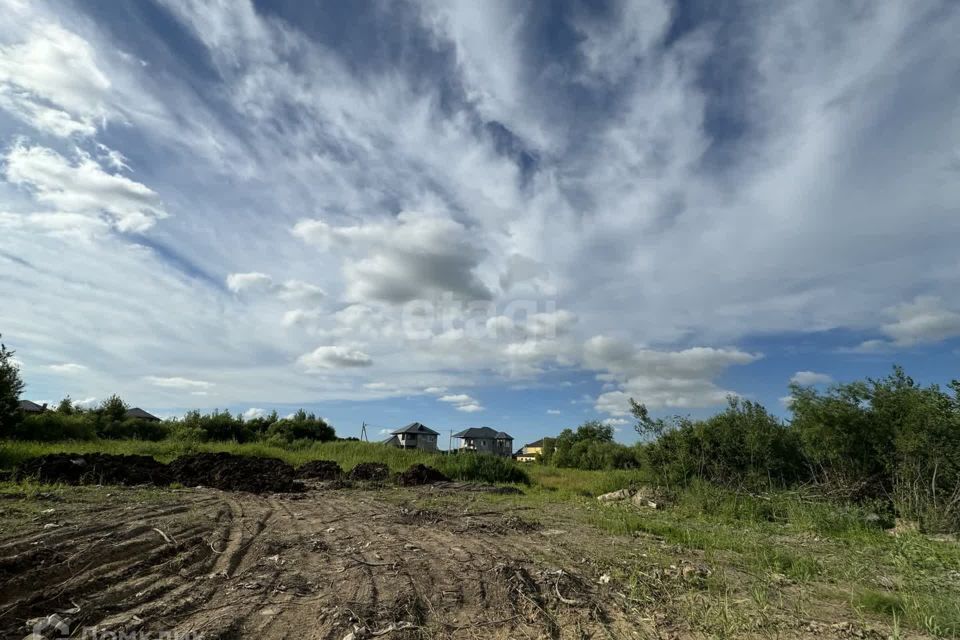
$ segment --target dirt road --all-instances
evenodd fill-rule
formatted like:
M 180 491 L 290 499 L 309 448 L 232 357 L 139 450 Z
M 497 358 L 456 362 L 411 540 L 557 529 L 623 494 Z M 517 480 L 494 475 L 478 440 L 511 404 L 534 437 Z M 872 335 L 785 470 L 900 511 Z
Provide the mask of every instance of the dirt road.
M 643 623 L 606 604 L 605 587 L 574 544 L 556 544 L 560 534 L 537 525 L 532 516 L 471 508 L 466 493 L 461 507 L 425 511 L 411 506 L 418 495 L 435 490 L 420 488 L 388 491 L 312 489 L 305 494 L 261 496 L 204 489 L 165 491 L 162 499 L 139 500 L 137 490 L 115 488 L 104 501 L 86 504 L 52 503 L 24 526 L 0 533 L 0 637 L 21 639 L 31 630 L 26 621 L 56 615 L 65 620 L 74 636 L 91 627 L 118 632 L 199 634 L 206 638 L 286 638 L 352 640 L 375 637 L 407 638 L 639 638 Z

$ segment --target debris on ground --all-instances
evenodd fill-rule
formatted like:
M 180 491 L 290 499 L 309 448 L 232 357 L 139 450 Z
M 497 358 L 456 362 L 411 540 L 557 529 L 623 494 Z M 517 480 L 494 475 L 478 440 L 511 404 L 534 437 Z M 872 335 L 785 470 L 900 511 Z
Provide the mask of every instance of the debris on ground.
M 332 480 L 337 480 L 341 478 L 344 472 L 341 467 L 336 461 L 320 460 L 314 460 L 308 462 L 297 468 L 297 477 L 301 479 Z
M 85 484 L 110 484 L 133 485 L 147 484 L 162 485 L 169 484 L 171 480 L 167 466 L 149 456 L 139 455 L 117 455 L 100 453 L 84 454 L 55 453 L 36 457 L 25 461 L 16 468 L 14 476 L 17 480 L 33 478 L 46 483 L 62 483 L 74 485 Z
M 397 483 L 402 486 L 412 486 L 430 484 L 441 482 L 449 481 L 449 478 L 439 471 L 431 467 L 421 464 L 416 464 L 397 476 Z
M 389 479 L 390 471 L 387 465 L 380 463 L 367 462 L 358 464 L 349 472 L 348 476 L 350 480 L 383 481 Z
M 643 486 L 638 488 L 625 488 L 598 496 L 597 500 L 602 503 L 615 503 L 627 501 L 638 507 L 656 509 L 662 509 L 670 502 L 666 493 L 655 487 L 647 487 Z

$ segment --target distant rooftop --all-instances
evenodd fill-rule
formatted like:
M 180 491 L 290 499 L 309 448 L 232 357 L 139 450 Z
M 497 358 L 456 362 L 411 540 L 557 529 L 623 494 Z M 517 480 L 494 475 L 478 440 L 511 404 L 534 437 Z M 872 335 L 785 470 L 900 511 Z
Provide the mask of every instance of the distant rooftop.
M 435 431 L 418 422 L 414 422 L 404 427 L 391 432 L 392 435 L 407 434 L 411 433 L 415 434 L 440 435 Z
M 474 427 L 462 431 L 453 435 L 456 438 L 492 439 L 506 439 L 513 440 L 512 436 L 502 431 L 498 432 L 488 427 Z

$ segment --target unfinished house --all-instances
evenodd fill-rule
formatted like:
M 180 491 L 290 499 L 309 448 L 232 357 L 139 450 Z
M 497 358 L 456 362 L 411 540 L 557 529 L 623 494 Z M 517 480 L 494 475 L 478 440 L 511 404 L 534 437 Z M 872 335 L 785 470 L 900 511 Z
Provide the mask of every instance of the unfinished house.
M 459 439 L 458 451 L 472 451 L 510 457 L 513 453 L 513 438 L 509 434 L 486 427 L 470 428 L 453 435 L 453 437 Z
M 391 432 L 391 437 L 383 443 L 400 448 L 409 449 L 414 449 L 437 450 L 437 438 L 439 434 L 435 431 L 418 422 L 414 422 L 402 428 Z

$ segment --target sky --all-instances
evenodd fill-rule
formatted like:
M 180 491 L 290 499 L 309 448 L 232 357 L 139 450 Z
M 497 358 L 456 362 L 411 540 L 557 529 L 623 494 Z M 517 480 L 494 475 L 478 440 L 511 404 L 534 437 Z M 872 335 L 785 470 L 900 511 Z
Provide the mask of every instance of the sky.
M 634 440 L 628 399 L 644 402 L 654 415 L 710 415 L 732 394 L 758 401 L 786 419 L 789 382 L 819 386 L 884 374 L 897 362 L 922 383 L 957 378 L 960 334 L 960 3 L 919 0 L 876 2 L 559 1 L 550 3 L 466 0 L 349 2 L 150 0 L 125 3 L 0 0 L 0 332 L 18 360 L 30 400 L 53 403 L 65 395 L 92 406 L 113 393 L 162 417 L 216 407 L 246 414 L 307 408 L 328 419 L 342 436 L 356 436 L 365 421 L 372 437 L 417 420 L 439 431 L 489 425 L 527 442 L 592 419 L 605 420 L 625 443 Z

